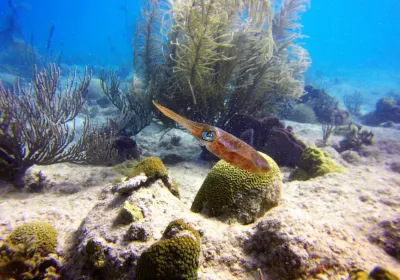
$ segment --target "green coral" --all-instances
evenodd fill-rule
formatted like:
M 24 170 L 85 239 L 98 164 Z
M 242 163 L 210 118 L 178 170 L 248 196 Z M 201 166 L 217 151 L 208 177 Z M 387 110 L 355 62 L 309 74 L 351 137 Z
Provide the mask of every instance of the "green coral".
M 46 255 L 50 253 L 54 253 L 57 245 L 57 232 L 52 225 L 46 223 L 40 222 L 31 222 L 33 223 L 28 223 L 17 228 L 10 234 L 9 239 L 14 245 L 22 244 L 28 240 L 33 240 L 34 244 L 33 245 L 36 249 L 39 252 L 43 255 Z
M 136 269 L 136 280 L 174 280 L 178 279 L 193 280 L 197 279 L 197 272 L 199 264 L 200 248 L 200 236 L 198 232 L 181 220 L 175 220 L 170 223 L 164 232 L 162 239 L 149 247 L 139 258 Z
M 349 272 L 349 280 L 400 280 L 400 277 L 395 274 L 392 272 L 382 267 L 378 266 L 377 266 L 369 273 L 369 275 L 367 271 L 359 269 L 354 269 Z
M 59 279 L 58 271 L 60 267 L 56 254 L 49 254 L 55 251 L 56 239 L 57 233 L 52 226 L 44 223 L 37 222 L 31 223 L 19 227 L 0 245 L 0 275 L 8 279 Z
M 129 177 L 134 177 L 139 175 L 143 173 L 149 178 L 156 178 L 156 179 L 164 177 L 168 175 L 168 172 L 160 158 L 154 157 L 149 157 L 144 159 L 137 164 L 133 170 L 129 175 Z
M 330 173 L 335 173 L 333 172 L 341 173 L 345 172 L 344 168 L 336 163 L 330 156 L 327 152 L 322 151 L 316 147 L 307 147 L 303 153 L 300 160 L 299 166 L 291 173 L 290 178 L 292 180 L 298 180 L 303 181 Z
M 280 199 L 281 193 L 282 177 L 278 166 L 273 159 L 263 153 L 259 152 L 268 162 L 271 167 L 269 172 L 262 174 L 257 174 L 246 171 L 221 160 L 213 167 L 205 180 L 196 196 L 191 208 L 192 212 L 200 212 L 204 207 L 211 216 L 222 216 L 229 221 L 239 221 L 240 223 L 247 224 L 252 222 L 257 218 L 261 216 L 267 211 L 278 204 Z

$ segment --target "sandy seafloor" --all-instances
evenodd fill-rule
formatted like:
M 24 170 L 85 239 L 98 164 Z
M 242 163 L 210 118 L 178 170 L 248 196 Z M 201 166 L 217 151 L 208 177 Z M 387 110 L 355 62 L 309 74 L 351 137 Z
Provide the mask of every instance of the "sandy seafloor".
M 348 163 L 332 148 L 325 149 L 348 171 L 344 174 L 330 174 L 304 182 L 297 181 L 287 182 L 286 178 L 291 170 L 287 168 L 281 168 L 284 176 L 284 185 L 281 203 L 253 224 L 244 226 L 239 224 L 226 225 L 215 218 L 210 218 L 190 212 L 191 203 L 212 165 L 198 160 L 200 149 L 196 140 L 185 132 L 173 128 L 159 143 L 160 125 L 153 123 L 135 137 L 145 156 L 153 155 L 163 157 L 168 154 L 180 155 L 185 161 L 173 165 L 165 164 L 170 174 L 180 186 L 181 200 L 160 198 L 164 212 L 168 214 L 169 220 L 160 214 L 159 219 L 153 216 L 155 232 L 154 239 L 159 238 L 167 225 L 173 218 L 182 218 L 204 232 L 199 272 L 199 279 L 256 279 L 255 268 L 262 267 L 266 279 L 280 279 L 268 274 L 268 270 L 263 268 L 262 252 L 257 255 L 260 259 L 254 261 L 242 250 L 242 246 L 253 232 L 257 223 L 270 219 L 281 220 L 289 242 L 295 247 L 297 243 L 309 244 L 310 258 L 313 251 L 322 254 L 328 254 L 323 261 L 328 271 L 319 275 L 309 275 L 304 277 L 312 279 L 345 279 L 343 271 L 336 274 L 334 270 L 329 270 L 329 258 L 336 262 L 341 262 L 344 268 L 354 265 L 369 270 L 376 265 L 380 265 L 400 274 L 400 263 L 390 256 L 379 246 L 371 241 L 371 236 L 380 231 L 378 224 L 383 221 L 392 221 L 400 218 L 400 174 L 391 169 L 392 162 L 400 162 L 400 130 L 384 128 L 365 128 L 374 130 L 376 144 L 366 152 L 364 157 L 359 157 L 352 163 Z M 58 190 L 48 190 L 43 193 L 14 192 L 12 187 L 4 185 L 0 189 L 0 235 L 3 239 L 16 227 L 30 221 L 45 221 L 52 224 L 59 231 L 57 252 L 63 254 L 72 241 L 73 233 L 77 231 L 82 222 L 96 203 L 102 190 L 120 176 L 110 167 L 79 166 L 71 164 L 58 164 L 49 166 L 33 166 L 27 174 L 41 171 L 50 181 L 55 182 Z M 316 125 L 285 122 L 294 128 L 295 134 L 308 145 L 314 145 L 316 140 L 321 138 L 321 127 Z M 167 145 L 172 134 L 181 136 L 180 146 Z M 338 142 L 342 137 L 334 136 L 330 142 Z

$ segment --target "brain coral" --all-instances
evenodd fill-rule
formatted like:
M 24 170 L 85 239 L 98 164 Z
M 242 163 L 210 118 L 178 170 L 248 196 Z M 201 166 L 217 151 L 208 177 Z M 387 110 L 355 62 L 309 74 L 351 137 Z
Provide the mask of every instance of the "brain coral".
M 303 153 L 300 160 L 299 167 L 293 171 L 289 178 L 292 180 L 299 180 L 303 181 L 330 173 L 337 172 L 342 173 L 345 171 L 343 167 L 339 165 L 330 157 L 328 153 L 324 152 L 319 149 L 315 147 L 307 147 Z
M 197 270 L 199 265 L 200 245 L 200 237 L 199 233 L 181 220 L 175 220 L 170 223 L 164 232 L 162 239 L 149 247 L 139 258 L 136 269 L 136 280 L 174 280 L 178 279 L 193 280 L 197 279 Z
M 53 226 L 49 224 L 41 222 L 31 222 L 23 225 L 17 228 L 10 234 L 9 239 L 14 245 L 23 244 L 27 241 L 32 240 L 35 247 L 37 251 L 41 253 L 42 255 L 46 255 L 50 253 L 54 253 L 57 245 L 57 233 Z
M 241 169 L 221 160 L 213 167 L 205 180 L 196 196 L 191 208 L 192 212 L 199 212 L 204 209 L 212 216 L 218 216 L 229 221 L 237 221 L 241 223 L 246 224 L 254 222 L 257 218 L 262 216 L 267 211 L 278 204 L 281 196 L 282 178 L 279 167 L 272 158 L 262 153 L 260 153 L 268 162 L 271 167 L 270 171 L 264 174 L 254 174 Z

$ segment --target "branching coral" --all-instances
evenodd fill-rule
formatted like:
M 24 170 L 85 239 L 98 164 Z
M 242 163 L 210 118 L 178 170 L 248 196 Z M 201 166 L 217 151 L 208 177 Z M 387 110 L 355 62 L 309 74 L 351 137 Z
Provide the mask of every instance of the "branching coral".
M 280 96 L 298 97 L 302 94 L 303 80 L 303 73 L 309 65 L 309 59 L 305 50 L 294 42 L 301 37 L 297 21 L 301 12 L 305 11 L 307 0 L 285 0 L 277 11 L 273 13 L 273 6 L 269 1 L 241 0 L 229 0 L 187 1 L 175 0 L 173 1 L 148 1 L 134 45 L 135 49 L 134 54 L 135 60 L 142 70 L 138 73 L 143 76 L 148 89 L 147 94 L 159 100 L 173 110 L 194 120 L 210 123 L 221 126 L 236 113 L 262 115 L 265 107 L 271 105 Z M 154 27 L 161 23 L 160 18 L 166 19 L 162 22 L 163 34 Z M 163 49 L 164 59 L 160 59 L 159 49 Z M 157 58 L 150 63 L 150 58 Z M 167 9 L 163 9 L 165 5 L 169 5 Z
M 350 95 L 347 94 L 343 96 L 343 100 L 344 104 L 349 112 L 353 115 L 358 117 L 362 115 L 361 110 L 362 105 L 363 103 L 363 99 L 362 94 L 358 91 L 357 91 Z
M 363 130 L 363 126 L 351 123 L 350 125 L 349 123 L 349 130 L 346 134 L 344 138 L 344 139 L 339 142 L 339 147 L 336 148 L 340 152 L 346 151 L 347 150 L 351 150 L 359 152 L 364 146 L 369 146 L 373 144 L 374 140 L 374 132 L 370 131 Z
M 18 186 L 23 186 L 21 179 L 26 170 L 31 166 L 35 164 L 45 165 L 63 162 L 86 163 L 96 163 L 98 158 L 91 156 L 96 148 L 103 148 L 96 151 L 97 155 L 101 152 L 103 161 L 105 154 L 110 155 L 112 147 L 110 143 L 115 135 L 113 131 L 108 129 L 98 130 L 90 126 L 89 119 L 85 119 L 82 136 L 77 143 L 73 144 L 75 133 L 74 128 L 70 129 L 66 122 L 74 120 L 84 103 L 89 83 L 91 79 L 91 75 L 86 69 L 78 84 L 75 72 L 69 76 L 66 84 L 62 87 L 60 81 L 60 69 L 51 64 L 48 70 L 44 69 L 39 71 L 34 67 L 34 75 L 30 87 L 22 87 L 18 81 L 12 90 L 5 89 L 0 83 L 0 178 L 12 181 Z
M 148 98 L 143 92 L 141 83 L 137 81 L 136 77 L 132 77 L 132 83 L 129 89 L 124 91 L 120 89 L 120 78 L 117 72 L 113 71 L 103 71 L 100 75 L 101 88 L 112 103 L 122 112 L 123 118 L 121 118 L 120 126 L 129 130 L 128 136 L 136 134 L 146 126 L 150 124 L 151 120 L 150 100 Z

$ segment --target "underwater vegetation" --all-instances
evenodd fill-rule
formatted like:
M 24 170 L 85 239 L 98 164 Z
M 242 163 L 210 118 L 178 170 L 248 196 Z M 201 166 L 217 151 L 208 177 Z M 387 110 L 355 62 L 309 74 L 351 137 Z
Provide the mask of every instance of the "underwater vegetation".
M 350 114 L 354 116 L 359 117 L 362 115 L 361 110 L 363 103 L 364 100 L 363 99 L 362 93 L 358 91 L 356 91 L 352 94 L 347 94 L 343 96 L 343 101 L 346 108 Z
M 338 147 L 334 148 L 340 152 L 342 152 L 348 150 L 352 150 L 357 152 L 361 151 L 363 147 L 372 145 L 374 142 L 374 134 L 372 131 L 368 131 L 363 129 L 362 125 L 350 123 L 348 127 L 348 130 L 345 135 L 343 140 L 340 141 Z
M 102 71 L 100 74 L 100 81 L 101 87 L 104 93 L 114 106 L 118 108 L 122 113 L 121 121 L 124 122 L 118 126 L 122 127 L 118 133 L 127 136 L 135 135 L 146 126 L 150 124 L 152 115 L 150 110 L 151 102 L 149 99 L 149 95 L 145 94 L 143 86 L 140 80 L 138 80 L 136 76 L 133 76 L 128 90 L 122 90 L 120 87 L 121 79 L 116 71 L 109 70 L 111 71 Z
M 22 178 L 26 170 L 34 164 L 45 165 L 63 162 L 69 162 L 81 164 L 93 164 L 104 165 L 114 163 L 118 156 L 118 149 L 114 148 L 115 133 L 119 130 L 110 125 L 99 128 L 92 127 L 88 117 L 84 122 L 82 134 L 79 140 L 74 144 L 75 130 L 70 128 L 67 123 L 74 121 L 85 102 L 87 93 L 87 89 L 91 79 L 91 75 L 86 69 L 83 75 L 78 79 L 76 71 L 69 73 L 66 84 L 62 85 L 60 81 L 61 76 L 60 69 L 51 63 L 49 68 L 40 70 L 33 68 L 33 78 L 30 86 L 24 86 L 19 82 L 11 89 L 7 89 L 0 85 L 0 175 L 2 179 L 12 182 L 19 187 L 23 186 Z
M 327 124 L 333 123 L 336 125 L 341 125 L 345 124 L 351 114 L 347 111 L 339 108 L 339 102 L 333 97 L 327 93 L 324 89 L 320 89 L 315 87 L 311 85 L 305 85 L 304 89 L 306 93 L 300 98 L 300 104 L 305 104 L 311 107 L 315 113 L 317 119 L 320 123 Z
M 267 155 L 260 153 L 268 162 L 271 169 L 268 173 L 258 174 L 252 173 L 234 166 L 222 160 L 221 160 L 212 168 L 199 190 L 192 204 L 191 209 L 194 212 L 200 212 L 206 209 L 211 216 L 220 216 L 222 219 L 230 222 L 237 221 L 243 224 L 248 224 L 253 222 L 258 218 L 262 216 L 270 209 L 278 205 L 281 196 L 282 178 L 278 165 Z
M 142 79 L 148 95 L 175 112 L 192 120 L 222 127 L 224 123 L 237 113 L 243 113 L 263 117 L 266 108 L 273 107 L 278 97 L 299 98 L 303 92 L 303 73 L 308 68 L 310 61 L 306 50 L 297 44 L 297 39 L 301 38 L 299 19 L 301 13 L 305 11 L 309 1 L 299 0 L 291 0 L 283 1 L 278 9 L 273 9 L 270 1 L 239 1 L 235 0 L 195 1 L 148 1 L 144 6 L 138 26 L 133 45 L 134 49 L 134 65 L 137 75 Z

